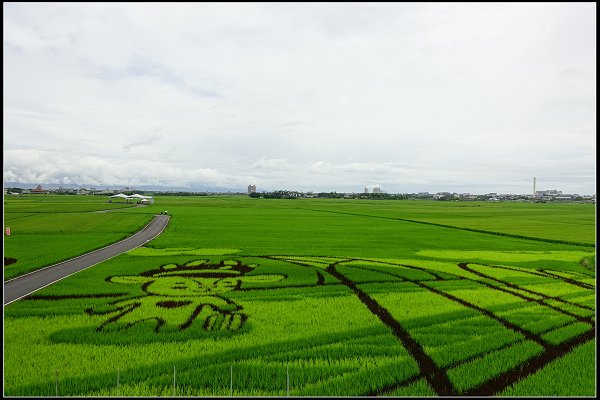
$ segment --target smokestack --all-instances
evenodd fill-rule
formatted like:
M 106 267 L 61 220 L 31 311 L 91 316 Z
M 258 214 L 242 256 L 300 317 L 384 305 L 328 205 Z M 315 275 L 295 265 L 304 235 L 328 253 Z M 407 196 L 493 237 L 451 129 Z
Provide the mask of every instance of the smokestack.
M 533 180 L 533 195 L 537 194 L 536 193 L 536 177 L 534 177 Z

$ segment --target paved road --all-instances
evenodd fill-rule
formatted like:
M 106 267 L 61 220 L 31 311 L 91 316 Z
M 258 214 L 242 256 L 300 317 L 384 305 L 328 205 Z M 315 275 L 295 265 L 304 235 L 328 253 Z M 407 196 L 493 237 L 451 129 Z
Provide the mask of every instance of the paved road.
M 169 219 L 169 215 L 156 215 L 153 221 L 140 231 L 128 238 L 108 246 L 77 257 L 27 274 L 4 282 L 4 306 L 68 276 L 94 265 L 140 246 L 153 239 L 163 231 L 167 224 Z

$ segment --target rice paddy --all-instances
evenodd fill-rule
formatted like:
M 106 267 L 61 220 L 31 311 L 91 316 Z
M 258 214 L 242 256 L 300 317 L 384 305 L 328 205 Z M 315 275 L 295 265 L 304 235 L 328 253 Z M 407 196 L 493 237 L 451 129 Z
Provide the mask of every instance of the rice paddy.
M 144 246 L 85 270 L 4 307 L 4 394 L 11 396 L 420 396 L 593 396 L 595 392 L 595 268 L 582 265 L 582 259 L 594 259 L 595 205 L 579 204 L 564 205 L 495 203 L 445 203 L 429 201 L 277 200 L 240 197 L 156 197 L 155 205 L 100 214 L 131 218 L 114 229 L 125 235 L 160 211 L 168 210 L 172 218 L 165 232 Z M 56 244 L 70 232 L 49 230 L 46 235 Z M 22 259 L 25 247 L 13 246 L 4 256 Z M 89 221 L 88 230 L 104 225 L 106 221 Z M 65 213 L 63 220 L 82 218 L 78 213 Z M 33 269 L 49 262 L 45 259 L 31 264 Z

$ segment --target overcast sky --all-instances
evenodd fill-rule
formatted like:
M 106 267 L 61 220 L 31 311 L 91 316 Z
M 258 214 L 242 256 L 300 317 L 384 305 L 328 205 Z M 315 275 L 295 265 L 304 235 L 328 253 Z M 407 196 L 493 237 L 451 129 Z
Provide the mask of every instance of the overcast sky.
M 260 190 L 359 191 L 379 185 L 386 192 L 441 191 L 483 193 L 531 193 L 533 176 L 537 176 L 537 189 L 558 189 L 568 193 L 593 194 L 596 190 L 596 3 L 484 3 L 480 4 L 416 3 L 292 3 L 66 4 L 3 3 L 4 182 L 111 186 L 220 187 L 240 190 L 253 183 Z

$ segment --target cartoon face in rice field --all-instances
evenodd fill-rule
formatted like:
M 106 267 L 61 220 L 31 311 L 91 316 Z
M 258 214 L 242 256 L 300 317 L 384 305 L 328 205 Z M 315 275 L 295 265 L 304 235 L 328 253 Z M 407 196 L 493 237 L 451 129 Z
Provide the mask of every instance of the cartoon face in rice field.
M 244 265 L 236 261 L 223 261 L 219 264 L 204 264 L 204 259 L 183 265 L 169 264 L 155 270 L 147 271 L 138 276 L 117 276 L 106 278 L 107 282 L 130 285 L 140 285 L 146 295 L 110 303 L 107 307 L 88 309 L 87 313 L 91 315 L 105 315 L 109 317 L 96 331 L 109 331 L 126 329 L 139 324 L 151 324 L 156 332 L 164 332 L 188 329 L 202 329 L 207 331 L 226 330 L 234 331 L 240 329 L 247 319 L 247 315 L 241 312 L 242 307 L 224 296 L 228 292 L 240 289 L 243 282 L 273 282 L 285 279 L 284 275 L 245 275 L 256 267 L 256 265 Z

